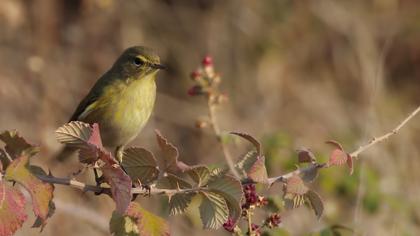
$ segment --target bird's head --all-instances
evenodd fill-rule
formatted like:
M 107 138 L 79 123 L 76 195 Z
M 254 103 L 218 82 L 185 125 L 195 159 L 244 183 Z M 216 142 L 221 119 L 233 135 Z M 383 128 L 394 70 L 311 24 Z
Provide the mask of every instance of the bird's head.
M 146 77 L 146 76 L 156 72 L 161 69 L 165 69 L 165 66 L 160 63 L 160 59 L 158 55 L 151 49 L 146 47 L 140 46 L 135 46 L 129 48 L 125 50 L 117 60 L 113 66 L 111 70 L 120 74 L 122 79 L 140 79 Z

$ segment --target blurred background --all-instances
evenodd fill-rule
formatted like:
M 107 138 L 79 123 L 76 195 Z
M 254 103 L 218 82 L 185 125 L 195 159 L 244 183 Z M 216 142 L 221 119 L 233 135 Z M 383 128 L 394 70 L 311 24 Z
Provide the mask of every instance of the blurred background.
M 188 96 L 186 92 L 192 85 L 189 75 L 198 66 L 205 55 L 212 55 L 216 69 L 222 76 L 222 88 L 229 96 L 231 102 L 218 109 L 218 122 L 224 131 L 241 131 L 251 133 L 263 143 L 270 177 L 295 169 L 296 160 L 295 149 L 301 146 L 310 147 L 320 160 L 326 160 L 330 149 L 323 141 L 331 139 L 339 140 L 347 151 L 351 151 L 372 138 L 391 130 L 420 103 L 420 2 L 415 0 L 326 0 L 310 1 L 270 0 L 261 1 L 243 0 L 146 0 L 126 1 L 104 0 L 1 0 L 0 6 L 0 130 L 16 129 L 31 142 L 42 146 L 42 152 L 34 161 L 57 176 L 69 176 L 80 168 L 76 159 L 52 168 L 51 158 L 62 146 L 55 141 L 54 131 L 68 120 L 79 102 L 95 82 L 112 64 L 118 55 L 128 46 L 145 45 L 156 49 L 170 69 L 159 74 L 156 108 L 153 117 L 141 134 L 133 143 L 158 153 L 153 130 L 158 129 L 180 148 L 181 160 L 189 164 L 224 163 L 222 152 L 210 130 L 194 128 L 195 119 L 207 114 L 206 100 Z M 417 117 L 387 142 L 376 146 L 361 155 L 352 177 L 344 167 L 326 169 L 311 187 L 317 190 L 325 201 L 325 215 L 319 222 L 309 208 L 302 207 L 291 212 L 284 212 L 282 228 L 268 233 L 272 235 L 328 235 L 327 229 L 337 224 L 351 228 L 359 235 L 420 235 L 420 144 L 420 117 Z M 109 235 L 108 224 L 114 205 L 110 198 L 57 186 L 55 192 L 57 209 L 41 235 Z M 164 196 L 139 199 L 147 209 L 170 220 L 172 235 L 202 235 L 227 234 L 223 231 L 202 231 L 198 216 L 193 212 L 183 216 L 168 217 Z M 240 141 L 229 143 L 229 150 L 237 157 L 250 147 Z M 30 219 L 16 235 L 36 235 Z M 281 196 L 281 186 L 276 186 L 268 194 Z M 93 181 L 90 175 L 78 177 L 85 181 Z

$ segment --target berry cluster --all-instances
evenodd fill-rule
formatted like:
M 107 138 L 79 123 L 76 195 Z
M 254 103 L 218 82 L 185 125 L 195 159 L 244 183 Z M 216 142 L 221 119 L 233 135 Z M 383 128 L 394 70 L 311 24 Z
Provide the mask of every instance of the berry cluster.
M 257 207 L 261 207 L 266 205 L 268 204 L 268 200 L 265 197 L 257 195 L 256 191 L 256 187 L 255 184 L 251 183 L 252 184 L 247 184 L 243 185 L 243 190 L 245 198 L 245 202 L 242 205 L 242 209 L 244 210 Z

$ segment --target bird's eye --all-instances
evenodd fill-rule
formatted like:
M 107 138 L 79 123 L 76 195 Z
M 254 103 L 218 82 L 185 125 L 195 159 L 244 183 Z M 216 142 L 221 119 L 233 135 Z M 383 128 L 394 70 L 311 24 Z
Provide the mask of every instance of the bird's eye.
M 139 58 L 137 57 L 136 56 L 133 60 L 133 64 L 136 66 L 140 66 L 145 63 Z

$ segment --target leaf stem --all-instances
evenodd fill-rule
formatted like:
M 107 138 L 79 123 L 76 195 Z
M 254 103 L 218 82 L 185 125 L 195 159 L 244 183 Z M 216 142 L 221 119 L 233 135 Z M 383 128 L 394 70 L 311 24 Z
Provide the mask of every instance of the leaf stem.
M 207 101 L 209 117 L 211 124 L 211 125 L 216 136 L 217 140 L 221 147 L 226 161 L 229 168 L 233 174 L 236 178 L 240 179 L 240 176 L 234 166 L 235 165 L 226 145 L 223 142 L 220 128 L 217 121 L 216 117 L 216 113 L 215 109 L 216 107 L 213 103 L 210 95 L 207 96 Z

